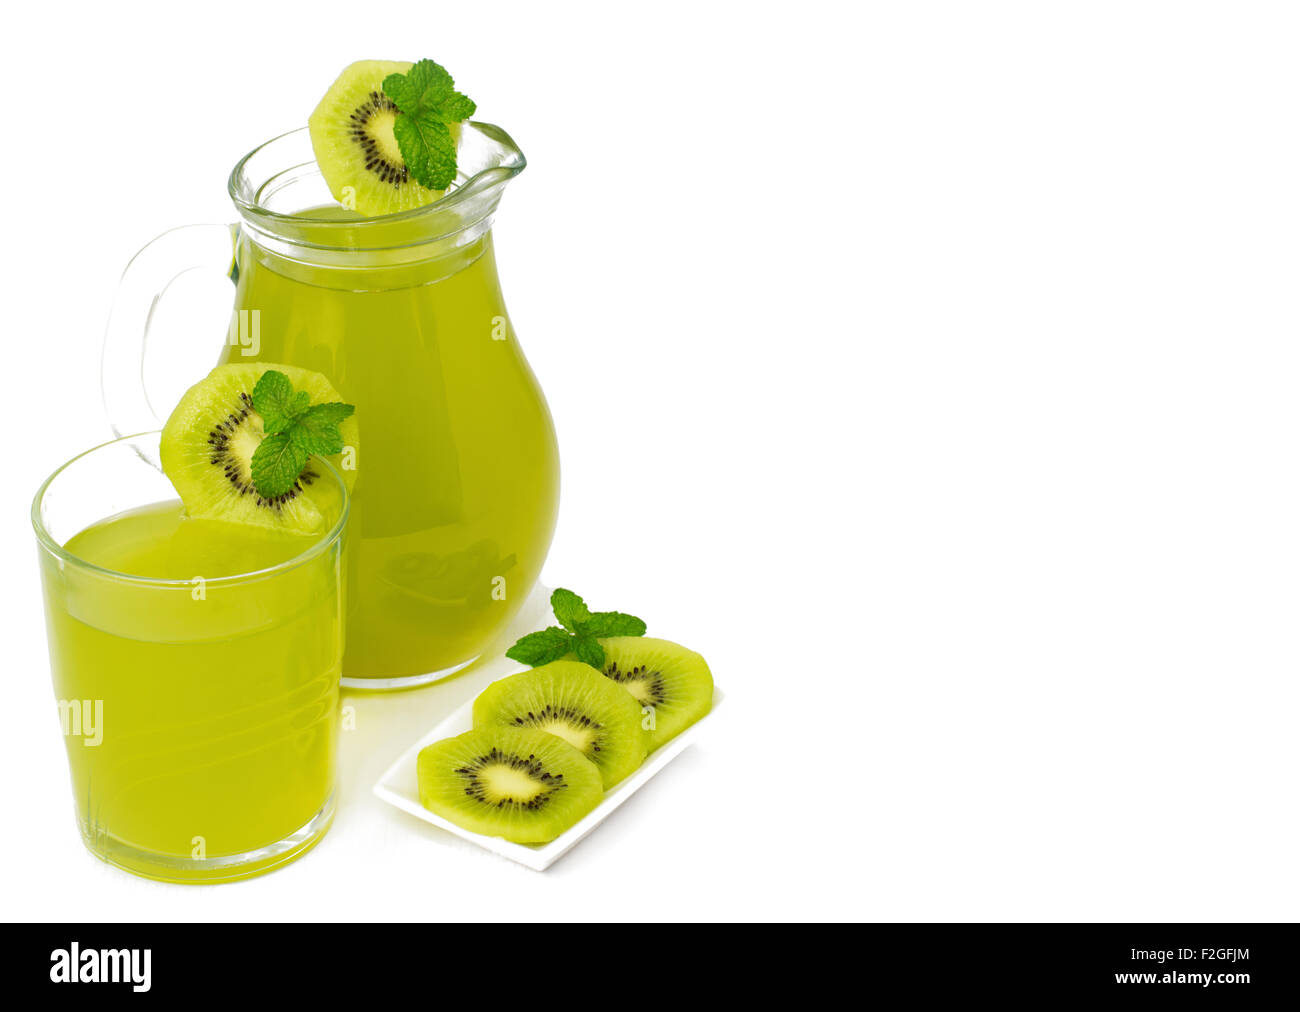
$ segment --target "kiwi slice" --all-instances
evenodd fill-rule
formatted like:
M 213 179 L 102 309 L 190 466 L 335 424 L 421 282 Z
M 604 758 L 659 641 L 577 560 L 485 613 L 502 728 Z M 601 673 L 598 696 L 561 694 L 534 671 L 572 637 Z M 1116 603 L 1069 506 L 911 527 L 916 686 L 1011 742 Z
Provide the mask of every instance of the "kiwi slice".
M 546 843 L 567 830 L 599 803 L 603 795 L 600 771 L 573 746 L 546 732 L 497 725 L 479 728 L 425 747 L 418 755 L 417 768 L 420 801 L 427 809 L 470 831 L 527 844 Z
M 653 722 L 647 721 L 648 750 L 653 751 L 708 713 L 712 705 L 713 680 L 709 667 L 701 655 L 671 641 L 647 637 L 617 637 L 600 640 L 605 656 L 603 672 L 606 678 L 619 684 L 646 710 L 653 713 Z
M 427 189 L 411 178 L 392 129 L 398 110 L 382 89 L 384 79 L 392 74 L 406 74 L 414 64 L 404 62 L 368 60 L 355 62 L 343 70 L 308 119 L 309 133 L 319 169 L 334 198 L 364 216 L 380 216 L 420 207 L 439 199 L 446 191 Z M 459 141 L 461 124 L 448 125 L 453 141 Z
M 642 725 L 642 711 L 635 701 L 586 664 L 561 660 L 501 679 L 488 686 L 476 699 L 472 710 L 475 728 L 495 725 L 537 729 L 559 737 L 575 747 L 599 769 L 605 789 L 614 785 L 640 766 L 646 755 L 646 743 Z
M 259 495 L 251 482 L 250 461 L 264 435 L 261 416 L 253 409 L 252 391 L 263 374 L 272 368 L 286 374 L 296 391 L 307 391 L 312 404 L 343 400 L 323 374 L 287 365 L 260 362 L 227 364 L 215 368 L 184 394 L 163 428 L 160 449 L 161 463 L 190 516 L 267 526 L 293 533 L 312 534 L 326 531 L 337 519 L 341 507 L 339 491 L 333 482 L 316 482 L 320 475 L 310 458 L 294 488 L 271 500 Z M 344 419 L 339 428 L 346 447 L 358 448 L 359 433 L 355 416 Z M 357 471 L 341 471 L 350 489 Z

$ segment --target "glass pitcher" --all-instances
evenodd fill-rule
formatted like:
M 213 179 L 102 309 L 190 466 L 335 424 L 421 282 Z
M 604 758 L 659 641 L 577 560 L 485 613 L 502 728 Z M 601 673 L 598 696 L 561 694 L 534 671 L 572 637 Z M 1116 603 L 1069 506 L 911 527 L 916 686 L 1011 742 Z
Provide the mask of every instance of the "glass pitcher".
M 319 172 L 305 127 L 257 147 L 236 165 L 228 184 L 241 224 L 185 226 L 165 233 L 137 254 L 124 274 L 106 337 L 103 365 L 104 404 L 119 436 L 161 426 L 143 382 L 150 316 L 159 297 L 177 275 L 200 266 L 227 272 L 235 286 L 233 314 L 210 328 L 215 364 L 236 361 L 282 362 L 322 372 L 356 409 L 360 432 L 349 536 L 344 685 L 365 688 L 402 688 L 443 678 L 476 660 L 520 608 L 538 577 L 552 538 L 558 507 L 558 454 L 552 418 L 511 324 L 499 285 L 491 233 L 492 218 L 506 185 L 527 163 L 507 133 L 487 123 L 466 123 L 459 143 L 459 178 L 445 197 L 423 208 L 379 218 L 364 218 L 334 202 Z

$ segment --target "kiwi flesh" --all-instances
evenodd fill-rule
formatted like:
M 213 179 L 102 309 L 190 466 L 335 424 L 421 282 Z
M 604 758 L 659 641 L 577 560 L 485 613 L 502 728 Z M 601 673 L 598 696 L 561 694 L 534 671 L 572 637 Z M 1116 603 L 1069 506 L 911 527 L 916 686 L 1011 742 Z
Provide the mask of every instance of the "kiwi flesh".
M 504 678 L 489 685 L 473 703 L 474 727 L 501 726 L 536 729 L 562 738 L 598 767 L 606 790 L 640 767 L 647 751 L 641 709 L 634 699 L 586 664 L 561 660 Z
M 575 824 L 599 803 L 603 795 L 600 771 L 576 749 L 560 738 L 538 730 L 491 725 L 440 741 L 421 749 L 417 759 L 419 797 L 425 808 L 465 829 L 518 843 L 537 844 L 548 842 Z
M 321 534 L 335 523 L 343 505 L 336 484 L 322 480 L 316 458 L 309 459 L 294 488 L 270 500 L 258 494 L 251 481 L 250 462 L 264 435 L 261 416 L 253 409 L 252 392 L 263 373 L 272 369 L 285 373 L 296 391 L 307 391 L 312 404 L 343 400 L 328 380 L 319 373 L 279 363 L 232 363 L 217 367 L 184 394 L 164 425 L 160 448 L 162 467 L 192 517 L 260 525 L 292 533 Z M 354 459 L 360 442 L 355 415 L 340 423 L 340 432 Z M 348 488 L 355 481 L 356 469 L 341 470 Z M 342 455 L 337 455 L 330 460 L 338 467 Z
M 413 66 L 410 62 L 366 60 L 350 64 L 336 79 L 309 118 L 309 133 L 320 172 L 336 201 L 364 216 L 381 216 L 424 206 L 442 197 L 446 191 L 427 189 L 411 178 L 392 129 L 399 110 L 383 91 L 383 80 L 391 74 L 406 74 Z M 461 126 L 455 123 L 449 126 L 453 141 L 459 141 Z
M 645 716 L 642 725 L 646 730 L 648 751 L 652 751 L 707 714 L 713 705 L 713 677 L 702 655 L 670 641 L 647 637 L 616 637 L 599 640 L 606 655 L 602 672 L 607 679 L 620 685 L 635 699 Z

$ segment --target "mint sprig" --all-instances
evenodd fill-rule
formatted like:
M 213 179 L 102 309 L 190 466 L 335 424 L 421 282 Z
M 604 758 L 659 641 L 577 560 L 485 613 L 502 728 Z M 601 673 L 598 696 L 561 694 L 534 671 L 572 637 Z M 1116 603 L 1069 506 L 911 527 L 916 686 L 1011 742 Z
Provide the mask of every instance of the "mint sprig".
M 252 393 L 253 408 L 262 418 L 265 437 L 255 451 L 250 463 L 250 474 L 253 485 L 259 495 L 268 500 L 275 499 L 289 492 L 299 480 L 311 454 L 325 456 L 341 452 L 344 444 L 338 425 L 354 413 L 355 406 L 338 402 L 311 404 L 308 391 L 294 391 L 290 378 L 276 370 L 269 370 L 259 378 Z
M 507 657 L 532 667 L 540 666 L 563 658 L 573 653 L 584 663 L 603 670 L 605 655 L 599 639 L 618 636 L 644 636 L 647 624 L 638 617 L 619 612 L 591 612 L 581 597 L 564 588 L 556 588 L 551 597 L 552 610 L 560 624 L 523 636 L 506 653 Z
M 383 91 L 399 109 L 392 128 L 400 151 L 410 174 L 420 185 L 433 190 L 445 190 L 456 178 L 456 146 L 450 134 L 449 125 L 469 118 L 476 111 L 476 104 L 464 94 L 455 91 L 453 78 L 443 67 L 431 60 L 425 59 L 415 63 L 407 74 L 390 74 L 382 83 Z

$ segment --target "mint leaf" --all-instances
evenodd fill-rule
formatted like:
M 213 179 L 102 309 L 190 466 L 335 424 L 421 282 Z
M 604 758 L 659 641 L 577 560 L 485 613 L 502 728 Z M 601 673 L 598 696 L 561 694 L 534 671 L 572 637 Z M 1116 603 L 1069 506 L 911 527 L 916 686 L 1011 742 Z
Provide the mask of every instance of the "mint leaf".
M 272 500 L 290 491 L 298 480 L 311 454 L 323 456 L 341 452 L 344 445 L 338 425 L 354 413 L 354 406 L 335 401 L 311 406 L 309 391 L 294 391 L 292 381 L 281 371 L 269 368 L 258 380 L 252 392 L 253 409 L 261 417 L 265 437 L 255 450 L 250 463 L 250 476 L 257 493 L 265 499 Z
M 394 135 L 410 175 L 423 187 L 433 190 L 445 190 L 456 178 L 456 148 L 446 124 L 435 118 L 398 115 L 393 124 Z
M 575 633 L 579 631 L 579 625 L 589 617 L 590 613 L 582 598 L 571 591 L 563 588 L 558 588 L 552 593 L 551 603 L 556 619 L 568 630 Z
M 284 494 L 293 488 L 307 462 L 308 454 L 294 443 L 287 432 L 276 432 L 264 438 L 255 451 L 251 460 L 250 469 L 252 481 L 259 495 L 269 500 Z
M 445 190 L 456 179 L 456 147 L 448 128 L 450 124 L 465 120 L 476 111 L 475 102 L 455 90 L 453 78 L 442 66 L 426 58 L 415 63 L 407 73 L 389 75 L 382 83 L 383 91 L 398 108 L 399 113 L 394 122 L 394 135 L 409 173 L 421 186 L 436 190 Z
M 431 60 L 425 59 L 416 62 L 406 74 L 393 74 L 386 77 L 382 85 L 386 95 L 405 113 L 415 114 L 426 108 L 434 108 L 454 92 L 454 82 L 451 76 L 442 66 Z
M 618 612 L 599 612 L 590 614 L 589 618 L 580 623 L 580 633 L 598 638 L 622 636 L 644 636 L 647 627 L 644 621 L 634 616 Z
M 506 653 L 506 657 L 524 664 L 535 667 L 563 658 L 570 652 L 570 635 L 560 628 L 552 626 L 540 631 L 526 635 L 514 644 Z
M 252 392 L 253 408 L 262 418 L 264 431 L 269 434 L 279 432 L 289 425 L 296 411 L 301 410 L 295 397 L 291 381 L 285 374 L 276 370 L 268 370 L 259 379 Z
M 563 628 L 552 626 L 538 632 L 526 635 L 506 652 L 507 657 L 535 667 L 562 659 L 573 652 L 583 663 L 604 670 L 605 655 L 600 638 L 616 636 L 642 636 L 646 631 L 646 623 L 635 616 L 613 611 L 592 613 L 580 596 L 564 588 L 556 588 L 551 595 L 552 610 Z
M 338 427 L 340 422 L 354 413 L 354 406 L 336 401 L 309 406 L 298 418 L 288 432 L 294 443 L 309 454 L 325 456 L 341 452 L 344 444 Z
M 461 93 L 453 92 L 438 105 L 437 109 L 442 121 L 449 124 L 464 121 L 473 115 L 476 110 L 476 103 Z
M 580 661 L 603 671 L 605 655 L 602 647 L 595 637 L 586 635 L 578 635 L 574 640 L 573 645 L 574 651 Z
M 305 422 L 309 419 L 315 419 L 326 424 L 337 425 L 355 413 L 355 405 L 339 402 L 323 402 L 311 406 L 299 419 L 300 424 Z

